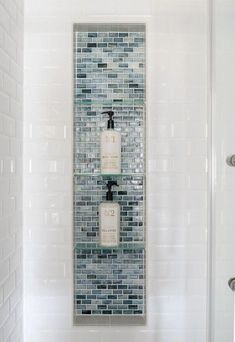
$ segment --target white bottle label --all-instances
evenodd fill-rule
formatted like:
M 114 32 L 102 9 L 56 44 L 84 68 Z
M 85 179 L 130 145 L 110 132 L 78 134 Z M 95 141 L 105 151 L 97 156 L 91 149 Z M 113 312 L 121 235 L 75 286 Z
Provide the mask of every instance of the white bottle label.
M 116 173 L 121 173 L 121 135 L 120 133 L 113 130 L 108 130 L 101 133 L 101 173 L 111 174 Z
M 99 231 L 100 237 L 100 245 L 103 246 L 118 246 L 119 242 L 120 220 L 120 207 L 118 203 L 106 202 L 105 203 L 101 203 L 99 213 L 99 221 L 100 227 Z

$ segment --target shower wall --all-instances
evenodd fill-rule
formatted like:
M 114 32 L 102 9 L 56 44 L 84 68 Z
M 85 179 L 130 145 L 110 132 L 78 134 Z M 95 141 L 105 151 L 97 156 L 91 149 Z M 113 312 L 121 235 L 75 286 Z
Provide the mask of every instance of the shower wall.
M 234 200 L 235 182 L 235 169 L 227 165 L 226 161 L 227 157 L 235 154 L 235 140 L 234 136 L 235 118 L 235 104 L 234 100 L 235 88 L 235 69 L 234 65 L 235 55 L 235 1 L 226 1 L 214 0 L 214 23 L 213 60 L 214 64 L 213 77 L 213 92 L 214 96 L 213 121 L 213 138 L 214 160 L 214 209 L 213 216 L 214 220 L 213 231 L 213 279 L 214 289 L 212 299 L 213 305 L 213 311 L 212 334 L 214 342 L 224 341 L 225 342 L 234 342 L 234 295 L 228 285 L 228 280 L 235 277 L 235 232 L 234 228 L 235 220 Z
M 22 249 L 22 132 L 22 91 L 23 57 L 23 1 L 17 1 L 8 0 L 0 2 L 0 342 L 18 342 L 22 341 L 22 259 L 21 255 Z
M 78 340 L 104 342 L 126 340 L 140 341 L 183 342 L 206 342 L 207 240 L 207 39 L 207 2 L 198 0 L 151 0 L 141 1 L 79 0 L 26 0 L 25 13 L 25 100 L 24 175 L 24 226 L 25 342 L 74 342 Z M 147 324 L 143 326 L 113 326 L 73 327 L 72 226 L 72 128 L 73 106 L 73 28 L 72 23 L 89 22 L 146 22 L 147 28 L 147 195 Z

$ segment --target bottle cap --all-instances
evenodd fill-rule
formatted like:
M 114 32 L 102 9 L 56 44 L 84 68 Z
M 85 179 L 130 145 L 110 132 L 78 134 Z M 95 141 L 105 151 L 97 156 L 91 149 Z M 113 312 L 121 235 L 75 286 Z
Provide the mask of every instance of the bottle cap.
M 106 193 L 106 200 L 108 201 L 112 201 L 113 199 L 112 185 L 113 186 L 120 186 L 117 183 L 117 181 L 108 181 L 108 183 L 106 185 L 108 189 L 108 191 Z
M 109 116 L 108 122 L 107 124 L 107 128 L 110 129 L 114 129 L 114 122 L 113 118 L 114 112 L 111 110 L 109 111 L 102 112 L 102 114 L 108 114 Z

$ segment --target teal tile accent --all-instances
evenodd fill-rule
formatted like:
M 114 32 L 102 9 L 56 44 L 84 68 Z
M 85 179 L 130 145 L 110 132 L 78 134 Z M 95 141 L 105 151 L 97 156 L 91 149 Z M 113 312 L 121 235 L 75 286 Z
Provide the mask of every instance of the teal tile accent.
M 145 192 L 145 61 L 145 32 L 101 31 L 74 31 L 74 187 L 74 316 L 88 317 L 93 316 L 145 316 L 145 221 L 144 214 Z M 114 193 L 114 199 L 120 204 L 121 210 L 120 235 L 120 246 L 116 248 L 100 248 L 99 241 L 98 208 L 100 203 L 105 200 L 106 184 L 109 179 L 117 180 L 119 187 Z M 121 132 L 122 140 L 122 175 L 113 176 L 109 175 L 100 175 L 99 139 L 101 131 L 105 129 L 107 124 L 107 118 L 100 113 L 112 109 L 115 113 L 115 129 Z

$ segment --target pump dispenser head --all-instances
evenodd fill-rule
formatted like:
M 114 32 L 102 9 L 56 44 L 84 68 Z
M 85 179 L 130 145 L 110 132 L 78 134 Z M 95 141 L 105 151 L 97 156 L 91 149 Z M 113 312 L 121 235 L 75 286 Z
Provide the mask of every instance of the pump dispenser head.
M 111 110 L 109 111 L 102 112 L 102 114 L 107 114 L 109 115 L 109 119 L 107 124 L 107 128 L 110 129 L 114 129 L 114 122 L 113 118 L 114 112 Z
M 106 185 L 108 189 L 108 191 L 106 193 L 106 200 L 108 201 L 112 201 L 113 199 L 112 185 L 113 186 L 119 186 L 116 181 L 108 181 L 108 183 Z

